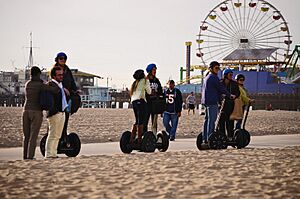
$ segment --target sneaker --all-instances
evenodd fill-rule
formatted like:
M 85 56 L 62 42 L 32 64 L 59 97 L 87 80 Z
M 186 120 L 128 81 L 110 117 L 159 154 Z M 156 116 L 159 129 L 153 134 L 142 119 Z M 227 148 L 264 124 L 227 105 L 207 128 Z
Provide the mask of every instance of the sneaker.
M 204 149 L 209 149 L 209 146 L 207 142 L 205 143 L 204 141 L 201 145 L 201 149 L 206 150 Z
M 60 158 L 57 156 L 47 156 L 49 157 L 45 157 L 45 159 L 51 159 Z

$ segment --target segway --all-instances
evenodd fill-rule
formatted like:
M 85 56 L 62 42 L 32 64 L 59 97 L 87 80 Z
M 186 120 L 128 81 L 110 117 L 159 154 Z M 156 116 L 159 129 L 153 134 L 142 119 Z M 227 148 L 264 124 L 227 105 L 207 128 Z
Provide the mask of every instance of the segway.
M 251 137 L 250 133 L 245 129 L 245 125 L 247 120 L 248 115 L 251 104 L 250 103 L 247 107 L 245 115 L 242 122 L 242 128 L 240 129 L 236 129 L 234 133 L 234 139 L 233 139 L 237 148 L 239 149 L 244 148 L 250 143 Z
M 141 144 L 138 143 L 138 139 L 137 138 L 132 142 L 134 143 L 130 143 L 131 133 L 130 131 L 125 131 L 122 135 L 120 141 L 120 148 L 122 152 L 128 154 L 132 152 L 133 150 L 137 150 L 142 152 L 146 152 L 151 153 L 149 152 L 154 152 L 156 148 L 156 138 L 152 131 L 145 132 L 142 138 L 142 140 Z
M 169 137 L 166 131 L 159 131 L 156 136 L 157 137 L 156 142 L 156 147 L 160 152 L 164 152 L 167 151 L 167 150 L 169 146 Z
M 220 118 L 225 114 L 226 114 L 224 110 L 225 102 L 226 99 L 223 99 L 221 105 L 220 112 L 218 115 L 216 123 L 216 126 L 213 133 L 209 136 L 208 141 L 208 147 L 204 147 L 202 144 L 202 135 L 203 137 L 202 131 L 197 137 L 196 144 L 198 149 L 200 150 L 211 149 L 225 149 L 228 147 L 227 140 L 227 136 L 222 133 L 219 128 L 220 126 Z
M 76 133 L 72 133 L 66 134 L 67 133 L 62 133 L 62 135 L 59 141 L 57 149 L 57 154 L 64 154 L 68 156 L 69 157 L 76 157 L 79 153 L 81 149 L 81 142 L 78 135 Z M 45 156 L 46 141 L 48 136 L 48 129 L 47 127 L 47 132 L 43 137 L 40 142 L 40 150 L 42 155 Z

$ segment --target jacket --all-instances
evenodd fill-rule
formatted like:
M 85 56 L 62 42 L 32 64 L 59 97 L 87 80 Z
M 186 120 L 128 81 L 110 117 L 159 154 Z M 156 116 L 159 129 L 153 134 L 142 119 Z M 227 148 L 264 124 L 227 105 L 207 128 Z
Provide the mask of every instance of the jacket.
M 165 94 L 167 103 L 167 107 L 166 112 L 169 113 L 178 113 L 182 111 L 182 106 L 183 102 L 182 95 L 180 90 L 176 88 L 175 87 L 172 91 L 169 89 L 166 90 Z
M 131 97 L 131 102 L 136 101 L 134 100 L 144 99 L 146 102 L 146 96 L 145 98 L 146 93 L 149 94 L 151 94 L 150 81 L 144 78 L 140 80 L 139 80 L 138 84 L 136 88 Z
M 225 86 L 220 82 L 220 80 L 216 74 L 213 74 L 211 73 L 205 77 L 202 87 L 201 103 L 205 105 L 217 105 L 219 102 L 222 96 L 222 94 L 224 94 L 228 97 L 230 97 L 230 93 L 226 90 Z
M 59 112 L 65 112 L 62 109 L 62 95 L 61 90 L 56 83 L 50 80 L 48 83 L 48 85 L 54 88 L 59 89 L 59 92 L 53 94 L 53 98 L 54 104 L 51 110 L 47 111 L 47 118 L 52 116 L 58 113 Z
M 250 100 L 248 96 L 247 97 L 247 93 L 243 86 L 241 86 L 239 85 L 240 94 L 239 98 L 242 102 L 243 104 L 244 107 L 244 105 L 248 105 L 249 104 L 249 100 Z
M 70 69 L 66 64 L 63 68 L 62 66 L 64 72 L 63 75 L 63 81 L 62 83 L 64 88 L 66 88 L 70 93 L 78 91 L 77 90 L 77 88 L 74 78 Z M 66 96 L 67 98 L 68 101 L 70 96 Z M 56 64 L 56 66 L 61 66 L 57 64 Z
M 25 83 L 25 99 L 24 110 L 35 110 L 42 111 L 40 103 L 40 93 L 42 89 L 45 90 L 51 91 L 53 93 L 58 93 L 59 91 L 58 89 L 51 87 L 48 85 L 43 83 L 43 82 L 40 78 L 36 77 L 31 77 L 31 79 Z
M 146 94 L 146 96 L 147 104 L 150 105 L 153 99 L 157 98 L 159 96 L 163 96 L 163 90 L 160 82 L 158 78 L 154 77 L 153 78 L 149 78 L 150 86 L 151 90 L 151 94 Z

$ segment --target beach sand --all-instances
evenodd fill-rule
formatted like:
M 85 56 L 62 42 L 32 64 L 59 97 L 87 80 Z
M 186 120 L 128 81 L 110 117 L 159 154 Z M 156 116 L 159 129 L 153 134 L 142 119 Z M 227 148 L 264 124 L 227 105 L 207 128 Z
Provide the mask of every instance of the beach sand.
M 130 130 L 134 120 L 133 109 L 79 109 L 78 112 L 70 117 L 69 126 L 69 132 L 76 132 L 80 137 L 82 143 L 94 143 L 114 141 L 118 142 L 123 131 Z M 254 111 L 250 111 L 247 123 L 245 128 L 253 135 L 265 135 L 288 134 L 300 134 L 300 112 L 292 111 L 272 111 L 256 110 Z M 0 147 L 13 147 L 22 146 L 22 123 L 21 119 L 22 113 L 22 108 L 10 107 L 8 108 L 0 107 Z M 198 113 L 194 115 L 187 115 L 187 111 L 184 110 L 180 119 L 177 131 L 177 138 L 195 138 L 201 132 L 204 120 L 204 116 L 200 116 Z M 47 126 L 47 122 L 45 118 L 44 119 L 37 143 L 45 133 Z M 162 118 L 159 117 L 158 122 L 159 130 L 164 130 L 162 123 Z
M 75 158 L 62 158 L 46 160 L 0 162 L 0 198 L 300 198 L 300 147 L 261 149 L 250 148 L 241 150 L 234 149 L 202 151 L 196 150 L 146 154 L 145 153 L 119 154 L 108 156 L 103 155 L 86 157 L 82 156 Z
M 56 159 L 47 159 L 7 161 L 0 161 L 0 198 L 150 198 L 300 198 L 300 147 L 276 148 L 248 148 L 240 150 L 231 148 L 224 150 L 198 151 L 195 146 L 195 150 L 183 151 L 168 151 L 164 153 L 141 153 L 106 155 L 88 156 L 81 156 L 74 158 L 63 157 Z M 78 133 L 83 143 L 118 141 L 122 132 L 130 128 L 134 117 L 131 109 L 80 109 L 78 113 L 71 117 L 69 129 Z M 278 111 L 252 111 L 249 115 L 248 129 L 252 135 L 291 134 L 300 133 L 300 112 Z M 0 108 L 0 147 L 6 147 L 21 146 L 22 141 L 21 108 Z M 204 117 L 199 115 L 188 115 L 184 110 L 179 124 L 177 138 L 196 137 L 202 128 Z M 46 131 L 46 120 L 44 120 L 40 136 Z M 159 119 L 159 129 L 162 129 L 161 119 Z

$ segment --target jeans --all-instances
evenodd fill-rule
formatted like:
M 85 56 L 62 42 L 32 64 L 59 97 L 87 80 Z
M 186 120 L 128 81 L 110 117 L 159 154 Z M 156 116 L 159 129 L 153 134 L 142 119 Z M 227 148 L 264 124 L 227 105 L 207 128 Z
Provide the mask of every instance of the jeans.
M 164 112 L 163 117 L 163 121 L 164 127 L 165 127 L 167 132 L 169 133 L 170 137 L 170 138 L 174 138 L 175 140 L 177 127 L 178 125 L 178 121 L 179 119 L 177 113 L 172 114 L 165 112 Z M 171 121 L 171 126 L 170 124 Z
M 132 102 L 135 118 L 135 125 L 142 125 L 144 123 L 146 112 L 147 111 L 146 108 L 146 102 L 142 99 L 138 100 L 136 100 Z
M 237 120 L 236 123 L 235 129 L 241 129 L 242 120 Z
M 203 129 L 203 138 L 202 136 L 203 142 L 207 142 L 210 135 L 214 130 L 215 128 L 215 122 L 217 118 L 218 112 L 218 105 L 205 105 L 205 119 Z

